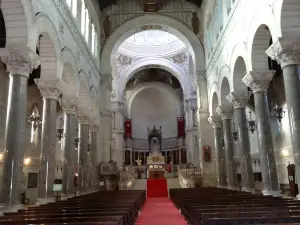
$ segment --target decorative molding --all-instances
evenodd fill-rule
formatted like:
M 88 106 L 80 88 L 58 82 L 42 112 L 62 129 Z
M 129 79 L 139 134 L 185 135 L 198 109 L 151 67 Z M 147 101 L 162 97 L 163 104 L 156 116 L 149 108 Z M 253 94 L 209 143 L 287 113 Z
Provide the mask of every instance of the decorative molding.
M 52 0 L 59 13 L 64 20 L 66 25 L 68 28 L 71 34 L 78 46 L 78 52 L 81 52 L 84 57 L 91 68 L 92 68 L 95 78 L 99 80 L 99 77 L 97 77 L 97 74 L 100 74 L 96 61 L 95 57 L 93 56 L 86 43 L 83 36 L 81 35 L 81 31 L 79 30 L 73 17 L 70 13 L 70 11 L 67 6 L 65 2 L 66 1 L 56 0 Z M 77 57 L 80 57 L 80 54 L 77 53 Z
M 51 84 L 41 83 L 37 85 L 40 90 L 41 94 L 42 95 L 44 99 L 50 99 L 57 100 L 61 94 L 61 91 L 58 84 Z

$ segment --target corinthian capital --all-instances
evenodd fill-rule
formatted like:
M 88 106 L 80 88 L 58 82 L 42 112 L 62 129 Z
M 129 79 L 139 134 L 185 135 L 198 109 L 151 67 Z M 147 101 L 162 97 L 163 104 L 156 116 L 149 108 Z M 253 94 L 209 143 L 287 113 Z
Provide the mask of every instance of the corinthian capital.
M 266 52 L 266 54 L 274 60 L 275 60 L 283 67 L 290 65 L 300 65 L 300 40 L 294 41 L 288 40 L 281 38 L 280 39 L 272 44 Z
M 198 85 L 204 82 L 205 84 L 207 81 L 206 76 L 206 72 L 204 71 L 196 71 L 195 73 L 196 81 Z
M 232 103 L 232 104 L 235 109 L 240 108 L 245 108 L 248 102 L 249 97 L 242 93 L 232 92 L 226 97 L 229 102 Z
M 38 84 L 38 88 L 39 88 L 44 99 L 52 99 L 57 100 L 61 94 L 60 88 L 58 84 L 56 83 L 45 83 L 47 82 Z
M 28 48 L 22 48 L 20 49 L 5 49 L 3 50 L 5 55 L 7 55 L 1 57 L 2 61 L 6 64 L 7 68 L 8 71 L 12 74 L 21 75 L 27 77 L 31 74 L 33 70 L 37 68 L 40 64 L 41 63 L 38 55 L 32 50 Z
M 269 71 L 267 72 L 250 72 L 245 75 L 242 80 L 245 84 L 253 90 L 253 93 L 260 92 L 267 92 L 267 90 L 269 86 L 269 84 L 273 77 L 273 73 Z
M 219 117 L 215 116 L 210 116 L 208 119 L 208 121 L 212 124 L 213 128 L 220 128 L 221 126 L 221 121 Z
M 68 97 L 64 99 L 63 98 L 62 107 L 65 114 L 76 114 L 77 112 L 78 98 L 72 98 Z
M 233 114 L 232 110 L 232 106 L 231 108 L 227 107 L 218 106 L 216 110 L 217 114 L 221 117 L 222 120 L 231 119 Z

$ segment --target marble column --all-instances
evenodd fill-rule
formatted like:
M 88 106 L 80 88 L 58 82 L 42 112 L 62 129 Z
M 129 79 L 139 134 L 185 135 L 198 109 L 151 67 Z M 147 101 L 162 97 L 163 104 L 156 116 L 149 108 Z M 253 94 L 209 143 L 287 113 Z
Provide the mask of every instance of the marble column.
M 269 72 L 265 73 L 258 73 L 250 72 L 243 78 L 243 82 L 252 89 L 254 95 L 257 130 L 258 144 L 260 155 L 260 162 L 262 175 L 262 179 L 264 187 L 262 193 L 265 195 L 281 196 L 281 192 L 278 179 L 275 156 L 272 137 L 272 132 L 270 122 L 270 118 L 268 102 L 266 93 L 269 86 L 269 84 L 273 77 L 273 73 Z
M 25 141 L 26 136 L 25 134 L 27 118 L 26 119 L 27 101 L 27 94 L 28 78 L 33 69 L 37 67 L 40 63 L 36 54 L 27 49 L 11 50 L 8 57 L 1 57 L 2 61 L 5 63 L 10 74 L 6 120 L 5 137 L 5 142 L 3 158 L 3 173 L 1 187 L 1 194 L 0 203 L 6 206 L 17 206 L 21 204 L 21 197 L 23 178 L 23 162 L 25 147 L 26 146 Z
M 76 132 L 77 126 L 76 109 L 75 105 L 69 104 L 68 103 L 63 105 L 64 117 L 64 135 L 63 148 L 64 154 L 63 177 L 63 193 L 68 194 L 73 194 L 75 191 L 74 184 L 74 180 L 76 165 L 76 155 L 77 151 L 75 149 L 75 138 L 77 137 L 77 133 Z
M 88 159 L 88 154 L 89 134 L 89 121 L 88 117 L 82 116 L 81 115 L 78 119 L 79 128 L 78 132 L 79 134 L 79 138 L 80 142 L 79 143 L 79 152 L 78 173 L 78 188 L 80 192 L 83 192 L 87 191 L 88 187 L 88 168 L 89 164 Z
M 101 113 L 101 125 L 102 129 L 101 130 L 102 138 L 101 145 L 104 156 L 104 161 L 107 162 L 108 162 L 113 159 L 111 159 L 111 153 L 112 135 L 112 117 L 111 112 L 108 111 L 106 112 Z
M 92 189 L 96 189 L 98 186 L 98 179 L 97 174 L 98 176 L 97 169 L 97 162 L 98 164 L 97 157 L 98 159 L 97 150 L 98 152 L 97 143 L 97 138 L 98 126 L 94 125 L 90 128 L 91 145 L 92 147 L 90 155 L 91 157 L 91 170 L 92 168 L 91 175 L 91 187 Z
M 242 182 L 242 190 L 248 192 L 255 192 L 254 179 L 253 175 L 251 155 L 250 148 L 250 144 L 248 127 L 246 115 L 246 109 L 245 109 L 248 99 L 242 95 L 237 93 L 231 92 L 226 98 L 233 104 L 234 108 L 234 120 L 237 128 L 238 136 L 238 142 L 240 161 L 241 172 Z
M 300 45 L 299 40 L 295 42 L 281 38 L 280 38 L 270 46 L 270 47 L 266 52 L 266 54 L 281 65 L 283 73 L 284 84 L 286 99 L 290 128 L 295 167 L 296 167 L 295 171 L 296 181 L 298 181 L 298 188 L 300 191 L 300 184 L 299 186 L 300 176 L 300 113 L 300 86 L 299 71 L 298 69 L 300 65 Z M 298 194 L 296 198 L 300 199 L 300 194 Z
M 214 132 L 215 152 L 216 150 L 217 160 L 217 171 L 218 183 L 218 187 L 222 188 L 226 188 L 227 186 L 226 167 L 225 155 L 225 151 L 221 145 L 222 134 L 221 127 L 221 122 L 220 118 L 215 116 L 212 116 L 208 119 L 211 124 L 212 124 Z
M 228 108 L 229 107 L 221 107 L 220 105 L 217 109 L 217 114 L 221 117 L 223 126 L 223 130 L 225 146 L 225 152 L 226 170 L 228 186 L 228 190 L 229 189 L 237 190 L 238 188 L 237 172 L 236 169 L 234 153 L 234 146 L 232 134 L 232 126 L 231 128 L 232 120 L 232 107 Z
M 43 97 L 43 105 L 42 126 L 41 149 L 41 154 L 40 158 L 41 162 L 39 173 L 39 178 L 38 197 L 41 199 L 48 199 L 50 200 L 53 196 L 53 192 L 52 190 L 55 177 L 56 159 L 55 161 L 56 145 L 56 136 L 57 132 L 56 130 L 57 108 L 57 100 L 60 94 L 59 88 L 49 85 L 39 85 L 40 90 Z

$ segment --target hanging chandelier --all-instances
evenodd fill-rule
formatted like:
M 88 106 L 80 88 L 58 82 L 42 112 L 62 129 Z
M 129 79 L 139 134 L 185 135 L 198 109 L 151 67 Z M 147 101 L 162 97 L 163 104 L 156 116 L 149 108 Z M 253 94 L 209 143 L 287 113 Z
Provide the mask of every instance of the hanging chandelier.
M 276 117 L 279 123 L 281 123 L 282 119 L 285 115 L 285 110 L 284 112 L 283 107 L 278 104 L 278 102 L 277 100 L 271 112 L 272 115 Z
M 253 135 L 254 131 L 255 133 L 256 128 L 256 124 L 254 120 L 252 118 L 252 112 L 250 111 L 249 110 L 250 120 L 248 121 L 249 129 Z
M 225 147 L 225 142 L 224 138 L 222 138 L 220 143 L 222 148 L 224 149 Z
M 238 132 L 237 132 L 235 127 L 235 123 L 233 123 L 233 127 L 234 131 L 232 133 L 233 139 L 235 142 L 236 144 L 238 140 Z
M 33 131 L 37 131 L 36 130 L 38 127 L 42 122 L 40 116 L 35 114 L 32 114 L 29 118 L 28 122 L 31 124 L 32 124 L 33 130 Z
M 62 115 L 61 115 L 60 122 L 60 128 L 57 129 L 57 134 L 56 132 L 57 136 L 58 140 L 59 138 L 59 143 L 61 143 L 61 141 L 64 135 L 64 129 L 62 128 L 63 126 L 63 120 Z M 63 97 L 61 93 L 61 107 L 63 103 Z M 62 114 L 63 114 L 63 109 L 62 112 L 61 114 Z
M 76 149 L 78 149 L 80 140 L 77 136 L 74 140 L 74 144 Z
M 88 151 L 89 153 L 92 149 L 92 144 L 89 143 L 88 146 Z

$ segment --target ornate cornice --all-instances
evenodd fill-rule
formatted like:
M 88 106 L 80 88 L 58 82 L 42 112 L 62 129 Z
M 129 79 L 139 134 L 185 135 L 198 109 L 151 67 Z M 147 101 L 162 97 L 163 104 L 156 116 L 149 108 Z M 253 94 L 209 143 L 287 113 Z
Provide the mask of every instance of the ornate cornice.
M 3 50 L 5 56 L 2 56 L 1 59 L 6 65 L 9 72 L 14 75 L 21 75 L 27 77 L 31 74 L 34 69 L 35 69 L 39 66 L 41 62 L 38 55 L 33 51 L 29 48 L 19 49 L 15 48 L 17 49 L 2 49 L 2 52 Z
M 272 44 L 266 52 L 266 54 L 274 60 L 275 60 L 283 67 L 290 65 L 300 65 L 300 38 L 296 41 L 287 40 L 285 39 L 279 38 L 276 42 Z
M 246 85 L 252 89 L 253 93 L 260 92 L 267 92 L 267 90 L 269 86 L 269 84 L 273 77 L 273 73 L 269 71 L 267 72 L 250 72 L 245 75 L 242 80 Z

